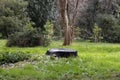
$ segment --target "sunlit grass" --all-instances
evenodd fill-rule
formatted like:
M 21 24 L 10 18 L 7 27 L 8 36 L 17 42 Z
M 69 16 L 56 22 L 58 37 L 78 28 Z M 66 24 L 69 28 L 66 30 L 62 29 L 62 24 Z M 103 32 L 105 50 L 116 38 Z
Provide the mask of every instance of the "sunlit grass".
M 41 46 L 36 47 L 26 48 L 12 47 L 10 48 L 5 46 L 6 41 L 5 40 L 1 40 L 0 43 L 0 51 L 14 51 L 18 50 L 19 51 L 30 52 L 34 54 L 38 54 L 37 58 L 36 56 L 36 61 L 31 63 L 25 63 L 27 64 L 23 67 L 19 67 L 11 68 L 4 69 L 0 68 L 0 80 L 119 80 L 120 78 L 120 44 L 101 43 L 97 43 L 85 42 L 74 41 L 72 45 L 70 46 L 62 46 L 62 41 L 53 41 L 50 46 L 46 47 L 39 47 Z M 47 49 L 49 49 L 50 48 L 71 48 L 77 50 L 79 55 L 77 58 L 60 58 L 48 57 L 44 55 Z

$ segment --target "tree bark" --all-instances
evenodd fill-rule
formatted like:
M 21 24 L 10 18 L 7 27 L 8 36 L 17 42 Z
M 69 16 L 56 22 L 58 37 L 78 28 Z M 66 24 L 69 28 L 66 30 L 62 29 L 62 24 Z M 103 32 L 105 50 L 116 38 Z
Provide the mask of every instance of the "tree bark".
M 73 34 L 74 34 L 74 27 L 73 26 L 74 26 L 75 18 L 77 14 L 77 9 L 79 4 L 79 0 L 76 1 L 76 3 L 75 3 L 75 9 L 74 9 L 74 13 L 72 18 L 71 21 L 69 20 L 69 14 L 68 14 L 68 5 L 69 3 L 68 3 L 68 0 L 60 0 L 58 2 L 59 3 L 59 8 L 60 8 L 60 15 L 61 15 L 62 21 L 63 24 L 62 25 L 63 25 L 63 29 L 64 29 L 64 43 L 63 43 L 64 46 L 66 46 L 66 45 L 71 45 L 72 42 Z M 71 23 L 70 23 L 71 22 Z
M 63 45 L 66 45 L 64 46 L 72 44 L 71 43 L 71 38 L 72 40 L 71 35 L 71 29 L 69 25 L 68 15 L 67 11 L 68 12 L 67 10 L 68 8 L 67 4 L 68 6 L 68 1 L 66 0 L 59 0 L 60 13 L 61 15 L 63 25 L 64 33 L 64 41 Z

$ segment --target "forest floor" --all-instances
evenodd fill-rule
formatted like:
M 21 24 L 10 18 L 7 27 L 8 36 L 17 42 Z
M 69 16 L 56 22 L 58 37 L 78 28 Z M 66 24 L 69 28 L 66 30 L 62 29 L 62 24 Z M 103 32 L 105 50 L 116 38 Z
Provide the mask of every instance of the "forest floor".
M 14 64 L 8 64 L 6 68 L 6 65 L 1 65 L 0 68 L 0 80 L 120 80 L 120 44 L 102 43 L 98 43 L 84 42 L 74 41 L 72 45 L 70 46 L 62 46 L 62 41 L 53 41 L 50 46 L 46 47 L 39 47 L 41 46 L 35 47 L 27 47 L 23 48 L 15 47 L 10 47 L 10 48 L 5 46 L 6 42 L 6 40 L 0 40 L 0 52 L 8 51 L 12 52 L 17 51 L 22 51 L 28 53 L 32 53 L 33 55 L 31 59 L 32 60 L 18 62 Z M 50 56 L 50 57 L 45 55 L 45 52 L 50 48 L 70 48 L 74 49 L 78 51 L 78 57 L 74 58 L 57 58 Z

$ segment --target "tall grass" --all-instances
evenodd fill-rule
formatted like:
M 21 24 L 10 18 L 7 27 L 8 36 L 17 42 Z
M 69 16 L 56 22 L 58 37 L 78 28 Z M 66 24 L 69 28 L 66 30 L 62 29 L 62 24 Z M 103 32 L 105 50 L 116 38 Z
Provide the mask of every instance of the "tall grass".
M 8 50 L 9 51 L 14 51 L 19 50 L 25 52 L 30 52 L 36 54 L 38 54 L 39 55 L 35 57 L 36 59 L 35 61 L 30 63 L 26 63 L 26 65 L 22 67 L 17 67 L 4 69 L 0 68 L 0 80 L 120 80 L 120 44 L 99 43 L 82 42 L 76 41 L 70 46 L 65 46 L 67 47 L 60 45 L 63 43 L 60 41 L 53 41 L 50 46 L 46 47 L 42 47 L 38 46 L 38 47 L 25 48 L 13 47 L 11 48 L 5 47 L 5 40 L 1 40 L 0 43 L 0 51 Z M 50 57 L 43 55 L 45 53 L 47 49 L 52 48 L 62 48 L 60 47 L 67 48 L 72 48 L 78 51 L 79 56 L 76 58 L 58 58 Z

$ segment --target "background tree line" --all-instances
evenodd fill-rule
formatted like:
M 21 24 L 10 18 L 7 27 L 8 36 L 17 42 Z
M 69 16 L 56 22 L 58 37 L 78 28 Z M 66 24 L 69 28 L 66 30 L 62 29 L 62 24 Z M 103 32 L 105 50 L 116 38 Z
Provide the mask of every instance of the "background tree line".
M 53 39 L 58 39 L 63 37 L 64 35 L 64 31 L 62 19 L 62 15 L 60 13 L 60 8 L 59 4 L 57 0 L 0 0 L 0 37 L 3 38 L 7 38 L 8 40 L 7 46 L 17 46 L 15 45 L 23 46 L 31 46 L 42 45 L 46 46 L 49 45 L 51 37 Z M 79 4 L 76 9 L 77 15 L 76 13 L 74 24 L 70 24 L 75 27 L 74 28 L 74 36 L 71 38 L 83 40 L 88 40 L 97 42 L 101 41 L 106 42 L 110 42 L 119 43 L 120 41 L 120 1 L 118 0 L 79 0 Z M 69 21 L 70 19 L 72 20 L 72 15 L 73 15 L 75 11 L 74 10 L 76 2 L 75 0 L 67 0 L 68 4 L 67 3 L 68 11 L 67 9 L 68 15 L 67 13 Z
M 109 42 L 119 43 L 120 41 L 120 23 L 119 25 L 120 21 L 119 22 L 120 18 L 120 1 L 118 0 L 79 0 L 80 3 L 77 10 L 78 10 L 78 13 L 76 17 L 75 24 L 76 28 L 75 28 L 76 30 L 78 26 L 80 30 L 79 33 L 79 35 L 80 39 L 87 40 L 95 41 L 97 40 L 94 38 L 96 38 L 100 39 L 96 41 L 98 41 Z M 60 16 L 58 15 L 59 11 L 59 8 L 56 4 L 54 11 L 55 13 L 54 17 L 55 16 L 55 22 L 56 20 L 58 24 L 61 25 L 60 20 L 58 22 L 56 19 L 59 19 Z M 70 10 L 69 14 L 71 17 L 72 10 L 75 8 L 73 7 L 75 3 L 74 0 L 68 0 L 69 2 L 69 7 L 70 5 L 69 12 Z M 96 28 L 96 31 L 99 31 L 97 32 L 95 32 L 95 31 Z M 99 35 L 96 37 L 94 36 Z

